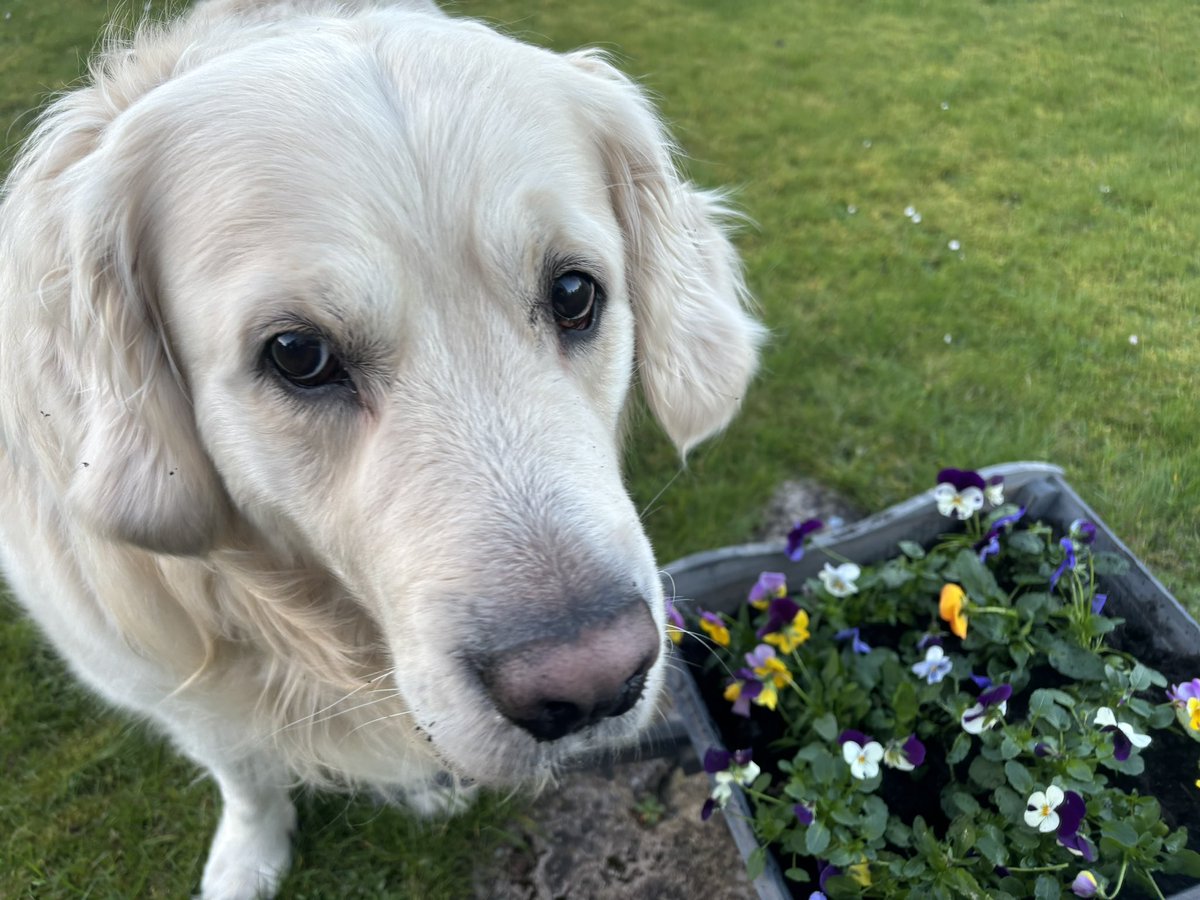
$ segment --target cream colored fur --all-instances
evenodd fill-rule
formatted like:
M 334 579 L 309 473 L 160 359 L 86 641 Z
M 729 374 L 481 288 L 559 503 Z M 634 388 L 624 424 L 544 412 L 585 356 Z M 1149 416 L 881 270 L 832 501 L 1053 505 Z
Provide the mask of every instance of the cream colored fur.
M 661 657 L 635 710 L 574 736 L 540 744 L 497 714 L 460 662 L 464 650 L 487 646 L 489 627 L 517 616 L 536 623 L 563 606 L 562 584 L 596 569 L 637 587 L 662 630 L 662 594 L 652 553 L 619 475 L 619 427 L 635 369 L 652 410 L 682 452 L 727 424 L 753 372 L 762 330 L 748 315 L 737 260 L 721 226 L 721 201 L 679 180 L 668 139 L 642 92 L 595 53 L 555 55 L 439 13 L 431 4 L 216 1 L 108 48 L 94 61 L 91 83 L 54 101 L 10 176 L 0 214 L 0 535 L 4 570 L 17 596 L 80 677 L 113 703 L 153 721 L 219 782 L 225 805 L 201 886 L 205 899 L 270 896 L 287 868 L 295 816 L 287 791 L 297 783 L 368 786 L 432 810 L 446 776 L 490 784 L 545 781 L 573 754 L 630 736 L 652 713 L 663 675 Z M 265 342 L 297 320 L 316 325 L 360 354 L 357 402 L 314 402 L 284 388 L 262 365 Z M 567 347 L 545 314 L 546 270 L 557 259 L 597 272 L 607 298 L 595 335 Z

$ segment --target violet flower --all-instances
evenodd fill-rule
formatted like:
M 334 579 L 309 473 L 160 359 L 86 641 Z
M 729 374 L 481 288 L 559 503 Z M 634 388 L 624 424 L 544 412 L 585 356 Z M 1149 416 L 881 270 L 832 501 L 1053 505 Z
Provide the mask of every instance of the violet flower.
M 1065 552 L 1065 557 L 1063 561 L 1051 576 L 1049 584 L 1051 592 L 1055 589 L 1056 584 L 1067 569 L 1074 569 L 1076 565 L 1076 558 L 1073 543 L 1069 537 L 1063 537 L 1059 542 Z
M 792 562 L 796 562 L 803 558 L 805 549 L 804 542 L 808 536 L 824 527 L 823 522 L 815 517 L 796 523 L 789 532 L 786 539 L 786 554 Z
M 860 638 L 860 630 L 857 626 L 836 632 L 834 636 L 836 640 L 842 640 L 851 639 L 851 644 L 853 652 L 857 654 L 865 655 L 870 653 L 872 648 L 864 641 Z

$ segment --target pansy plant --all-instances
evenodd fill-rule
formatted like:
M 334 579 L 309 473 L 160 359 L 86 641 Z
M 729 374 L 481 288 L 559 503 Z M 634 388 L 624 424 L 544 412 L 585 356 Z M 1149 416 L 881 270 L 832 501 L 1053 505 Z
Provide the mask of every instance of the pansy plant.
M 817 576 L 793 591 L 782 572 L 765 572 L 750 589 L 745 606 L 733 612 L 698 611 L 684 644 L 714 683 L 723 709 L 745 725 L 729 743 L 754 747 L 761 769 L 744 753 L 704 760 L 715 784 L 702 814 L 724 809 L 736 785 L 751 799 L 756 832 L 778 857 L 788 878 L 815 883 L 798 894 L 833 897 L 986 896 L 1004 900 L 1040 896 L 1117 896 L 1134 875 L 1144 887 L 1166 866 L 1200 873 L 1200 855 L 1185 849 L 1183 832 L 1171 832 L 1154 798 L 1126 792 L 1117 776 L 1137 776 L 1158 745 L 1150 733 L 1169 726 L 1200 742 L 1200 677 L 1170 685 L 1158 672 L 1107 646 L 1107 637 L 1119 627 L 1098 579 L 1117 565 L 1098 550 L 1095 524 L 1078 519 L 1063 533 L 1032 519 L 1025 508 L 1006 503 L 1003 483 L 968 470 L 942 469 L 933 495 L 938 510 L 955 530 L 924 547 L 902 541 L 896 558 L 874 565 L 848 559 L 806 560 Z M 803 557 L 817 524 L 803 521 L 792 530 L 779 569 Z

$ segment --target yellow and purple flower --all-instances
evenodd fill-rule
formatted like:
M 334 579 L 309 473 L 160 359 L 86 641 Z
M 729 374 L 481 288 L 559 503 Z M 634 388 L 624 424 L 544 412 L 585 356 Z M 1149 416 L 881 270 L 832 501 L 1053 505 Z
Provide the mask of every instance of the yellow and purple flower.
M 1200 732 L 1200 678 L 1172 686 L 1166 695 L 1174 708 L 1177 719 L 1193 737 L 1197 736 L 1192 732 Z
M 1095 896 L 1099 887 L 1098 882 L 1094 874 L 1087 870 L 1081 870 L 1071 884 L 1071 889 L 1074 894 L 1079 897 L 1089 898 Z
M 668 599 L 665 604 L 667 621 L 666 631 L 668 636 L 673 643 L 680 644 L 686 629 L 686 623 L 683 617 L 676 608 L 672 601 Z
M 787 597 L 772 600 L 768 608 L 768 621 L 755 633 L 758 638 L 778 648 L 780 652 L 787 654 L 792 652 L 810 638 L 808 613 Z
M 786 577 L 783 573 L 773 572 L 762 572 L 755 584 L 751 589 L 748 596 L 748 602 L 752 607 L 762 610 L 767 608 L 771 600 L 786 597 L 787 593 Z
M 726 623 L 718 614 L 707 611 L 702 611 L 699 620 L 699 626 L 710 638 L 716 644 L 722 647 L 728 647 L 730 643 L 730 634 Z

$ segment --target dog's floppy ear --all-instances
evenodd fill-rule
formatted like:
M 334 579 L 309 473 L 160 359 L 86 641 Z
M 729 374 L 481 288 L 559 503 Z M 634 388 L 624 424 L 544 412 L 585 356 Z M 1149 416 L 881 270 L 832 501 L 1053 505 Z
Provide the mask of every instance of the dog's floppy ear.
M 756 368 L 765 330 L 748 312 L 749 297 L 743 281 L 739 259 L 722 225 L 729 215 L 719 194 L 700 190 L 681 179 L 675 165 L 673 143 L 641 90 L 594 51 L 583 51 L 568 56 L 594 82 L 583 98 L 583 109 L 596 126 L 615 211 L 626 239 L 627 279 L 635 314 L 636 342 L 641 383 L 651 409 L 681 453 L 724 427 L 736 412 Z
M 44 347 L 28 346 L 29 353 L 53 357 L 56 364 L 40 370 L 55 383 L 38 385 L 39 392 L 57 398 L 55 423 L 70 472 L 66 500 L 75 514 L 108 536 L 167 554 L 203 554 L 212 544 L 229 510 L 224 488 L 201 444 L 183 381 L 171 360 L 142 250 L 149 224 L 142 213 L 144 163 L 119 135 L 98 140 L 97 111 L 87 109 L 87 97 L 72 95 L 52 110 L 34 135 L 10 183 L 4 213 L 20 242 L 13 247 L 30 288 L 27 296 L 5 300 L 39 305 L 28 316 L 45 327 L 30 330 L 31 343 L 43 335 Z

